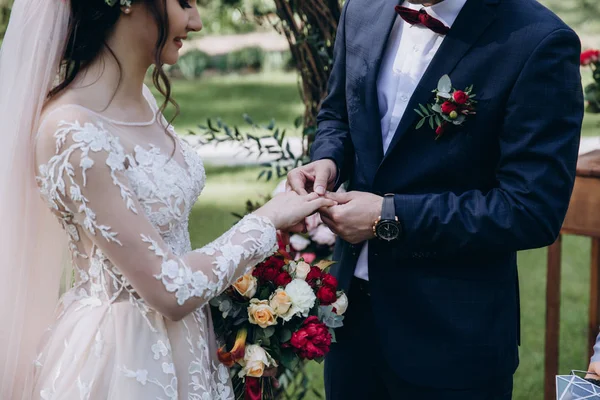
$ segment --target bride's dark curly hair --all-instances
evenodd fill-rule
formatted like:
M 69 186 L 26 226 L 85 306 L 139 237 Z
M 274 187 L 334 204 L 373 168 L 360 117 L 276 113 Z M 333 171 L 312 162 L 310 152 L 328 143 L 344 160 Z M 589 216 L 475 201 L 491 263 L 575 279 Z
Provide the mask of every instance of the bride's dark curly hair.
M 104 48 L 112 55 L 121 70 L 121 64 L 106 42 L 121 14 L 121 8 L 118 3 L 110 7 L 105 0 L 71 0 L 71 13 L 68 31 L 68 42 L 61 60 L 61 74 L 59 83 L 50 92 L 48 97 L 53 98 L 67 88 L 73 81 L 79 72 L 91 64 L 101 53 Z M 155 87 L 166 98 L 160 109 L 161 113 L 170 102 L 175 108 L 175 116 L 180 112 L 177 104 L 171 97 L 171 82 L 162 67 L 161 55 L 168 39 L 169 26 L 166 0 L 132 0 L 132 3 L 144 3 L 158 25 L 158 38 L 154 53 L 154 66 L 152 78 Z

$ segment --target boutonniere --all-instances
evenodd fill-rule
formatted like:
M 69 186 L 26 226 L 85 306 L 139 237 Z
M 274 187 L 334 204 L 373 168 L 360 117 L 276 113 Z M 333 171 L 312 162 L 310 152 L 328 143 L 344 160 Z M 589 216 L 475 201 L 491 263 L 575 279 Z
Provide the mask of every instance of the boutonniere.
M 469 115 L 474 115 L 476 101 L 473 99 L 477 96 L 472 92 L 473 88 L 472 84 L 464 90 L 459 90 L 453 89 L 450 77 L 445 75 L 438 82 L 437 89 L 433 90 L 435 94 L 435 99 L 434 103 L 425 105 L 419 104 L 419 109 L 415 109 L 416 113 L 422 118 L 415 127 L 419 130 L 427 121 L 431 129 L 435 129 L 436 140 L 442 136 L 449 126 L 455 125 L 459 126 L 463 124 Z

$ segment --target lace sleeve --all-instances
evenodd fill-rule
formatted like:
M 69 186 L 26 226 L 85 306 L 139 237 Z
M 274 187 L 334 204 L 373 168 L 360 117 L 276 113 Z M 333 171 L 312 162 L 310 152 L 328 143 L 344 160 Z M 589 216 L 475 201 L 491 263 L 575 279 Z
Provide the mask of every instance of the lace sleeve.
M 125 165 L 133 161 L 125 151 L 118 137 L 108 132 L 100 121 L 90 121 L 89 117 L 81 116 L 74 122 L 66 122 L 57 114 L 43 123 L 36 149 L 36 155 L 39 166 L 39 185 L 51 208 L 56 212 L 71 214 L 75 223 L 120 271 L 147 304 L 169 318 L 178 320 L 216 296 L 252 267 L 263 260 L 276 249 L 276 231 L 270 220 L 250 214 L 211 244 L 179 257 L 173 253 L 147 218 L 128 184 Z

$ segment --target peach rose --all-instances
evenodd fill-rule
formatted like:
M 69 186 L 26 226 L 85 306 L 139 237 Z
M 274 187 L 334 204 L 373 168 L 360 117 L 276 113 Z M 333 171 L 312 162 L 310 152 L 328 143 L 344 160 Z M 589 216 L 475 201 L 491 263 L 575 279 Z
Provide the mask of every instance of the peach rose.
M 268 300 L 250 299 L 250 305 L 248 308 L 249 322 L 258 325 L 262 328 L 266 328 L 277 324 L 275 313 L 269 304 Z
M 257 286 L 257 280 L 252 274 L 248 274 L 239 278 L 233 285 L 234 289 L 241 295 L 247 298 L 252 298 L 256 294 Z
M 282 317 L 286 321 L 292 318 L 287 318 L 292 305 L 291 298 L 287 294 L 284 289 L 279 288 L 275 291 L 271 297 L 269 301 L 270 306 L 278 316 Z

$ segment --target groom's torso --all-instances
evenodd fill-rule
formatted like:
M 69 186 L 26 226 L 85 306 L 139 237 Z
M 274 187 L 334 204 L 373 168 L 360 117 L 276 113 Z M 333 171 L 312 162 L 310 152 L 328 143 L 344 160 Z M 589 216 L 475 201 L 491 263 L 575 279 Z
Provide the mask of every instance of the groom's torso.
M 377 83 L 389 35 L 397 15 L 393 8 L 400 2 L 391 0 L 349 0 L 345 21 L 346 98 L 350 133 L 354 151 L 354 162 L 349 177 L 349 189 L 380 194 L 389 193 L 418 194 L 452 192 L 458 194 L 471 190 L 486 192 L 497 186 L 496 170 L 500 155 L 499 135 L 502 130 L 511 92 L 527 60 L 536 47 L 550 32 L 564 27 L 561 21 L 533 0 L 468 0 L 413 93 L 384 157 Z M 443 366 L 442 378 L 437 380 L 438 385 L 463 387 L 487 381 L 497 374 L 513 372 L 518 362 L 518 289 L 515 253 L 438 255 L 435 248 L 414 252 L 372 241 L 369 250 L 369 274 L 374 312 L 379 323 L 384 349 L 395 369 L 407 379 L 425 385 L 431 384 L 425 370 L 429 366 Z M 450 75 L 454 89 L 463 89 L 471 85 L 478 101 L 475 115 L 436 141 L 434 130 L 427 125 L 415 130 L 419 117 L 415 111 L 419 104 L 430 103 L 439 78 L 445 74 Z M 339 241 L 336 250 L 336 272 L 344 286 L 351 280 L 361 247 Z M 541 102 L 544 88 L 539 87 Z

